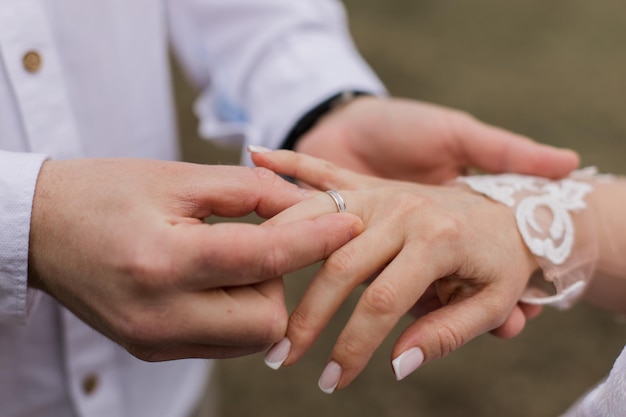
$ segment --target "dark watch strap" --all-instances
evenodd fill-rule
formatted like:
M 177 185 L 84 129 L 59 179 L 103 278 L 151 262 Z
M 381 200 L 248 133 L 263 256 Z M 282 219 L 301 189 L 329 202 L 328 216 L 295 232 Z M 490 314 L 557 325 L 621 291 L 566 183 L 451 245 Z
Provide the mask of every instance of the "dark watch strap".
M 282 144 L 281 149 L 293 150 L 297 141 L 316 124 L 319 119 L 335 108 L 351 101 L 360 96 L 371 95 L 370 93 L 359 91 L 348 90 L 336 94 L 325 100 L 301 117 L 291 130 Z

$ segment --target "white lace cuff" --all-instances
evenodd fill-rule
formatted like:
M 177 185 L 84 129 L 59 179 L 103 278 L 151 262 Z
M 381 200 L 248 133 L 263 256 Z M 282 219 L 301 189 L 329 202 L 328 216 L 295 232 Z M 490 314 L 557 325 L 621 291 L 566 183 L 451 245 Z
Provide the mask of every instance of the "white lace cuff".
M 533 304 L 548 304 L 561 308 L 566 308 L 572 305 L 582 294 L 592 276 L 598 256 L 597 241 L 591 213 L 587 208 L 586 197 L 593 189 L 591 181 L 601 179 L 596 173 L 595 167 L 573 172 L 567 179 L 555 181 L 539 177 L 512 174 L 459 177 L 458 181 L 467 185 L 476 192 L 483 194 L 511 208 L 514 212 L 519 231 L 526 245 L 536 257 L 544 276 L 534 276 L 520 301 Z

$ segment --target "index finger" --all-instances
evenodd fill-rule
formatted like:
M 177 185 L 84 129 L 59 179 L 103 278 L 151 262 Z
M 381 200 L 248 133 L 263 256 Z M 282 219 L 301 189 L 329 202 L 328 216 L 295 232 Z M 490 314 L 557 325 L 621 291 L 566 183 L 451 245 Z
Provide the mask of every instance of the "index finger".
M 374 352 L 395 326 L 403 315 L 407 313 L 439 274 L 439 267 L 432 257 L 425 255 L 426 249 L 418 247 L 419 250 L 404 250 L 389 264 L 364 292 L 346 325 L 339 336 L 331 354 L 330 359 L 318 382 L 320 389 L 326 393 L 331 393 L 337 388 L 342 388 L 351 383 L 366 366 Z
M 384 181 L 375 177 L 359 174 L 349 170 L 341 168 L 334 164 L 328 161 L 303 154 L 285 150 L 257 152 L 255 148 L 250 148 L 253 162 L 258 166 L 267 168 L 277 173 L 289 176 L 294 178 L 320 190 L 337 189 L 361 189 L 375 186 Z

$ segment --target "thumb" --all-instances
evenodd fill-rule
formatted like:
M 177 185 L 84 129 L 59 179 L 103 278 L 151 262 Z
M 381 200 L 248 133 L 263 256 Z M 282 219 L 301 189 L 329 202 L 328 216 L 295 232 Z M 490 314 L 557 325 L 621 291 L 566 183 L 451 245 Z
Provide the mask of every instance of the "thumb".
M 496 328 L 490 330 L 491 334 L 497 337 L 504 339 L 509 339 L 515 337 L 520 334 L 525 326 L 526 322 L 526 316 L 524 310 L 517 304 L 502 324 Z
M 556 148 L 548 145 L 538 143 L 524 136 L 510 132 L 506 130 L 486 124 L 472 118 L 468 118 L 457 127 L 455 137 L 459 138 L 462 149 L 470 165 L 490 173 L 512 172 L 521 174 L 541 176 L 556 179 L 566 176 L 579 165 L 579 155 L 572 150 Z
M 392 365 L 397 380 L 401 380 L 420 367 L 422 363 L 443 357 L 459 348 L 472 339 L 491 330 L 500 326 L 511 313 L 502 302 L 500 306 L 493 301 L 498 299 L 484 291 L 476 295 L 453 304 L 449 304 L 429 313 L 416 321 L 401 334 L 392 351 Z
M 179 234 L 173 245 L 170 245 L 171 259 L 179 259 L 179 268 L 187 278 L 187 285 L 197 290 L 248 285 L 275 278 L 325 259 L 333 252 L 363 231 L 363 224 L 360 217 L 347 213 L 323 215 L 313 220 L 299 220 L 284 224 L 273 226 L 233 223 L 220 223 L 213 225 L 184 224 L 178 227 Z

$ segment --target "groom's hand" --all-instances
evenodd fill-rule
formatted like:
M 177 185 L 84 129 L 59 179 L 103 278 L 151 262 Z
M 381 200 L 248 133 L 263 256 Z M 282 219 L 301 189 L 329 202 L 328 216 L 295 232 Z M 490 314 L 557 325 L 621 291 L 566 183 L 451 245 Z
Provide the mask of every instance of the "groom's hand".
M 313 221 L 301 221 L 277 227 L 238 223 L 206 224 L 203 219 L 212 215 L 239 217 L 255 211 L 262 217 L 271 216 L 305 198 L 307 193 L 267 170 L 238 167 L 220 167 L 170 162 L 124 159 L 69 160 L 44 162 L 37 182 L 31 222 L 29 264 L 29 285 L 46 291 L 87 323 L 141 359 L 155 361 L 191 357 L 211 358 L 236 356 L 261 350 L 284 335 L 287 322 L 281 275 L 323 259 L 358 233 L 363 224 L 356 216 L 332 214 Z
M 565 176 L 578 166 L 579 160 L 575 152 L 539 144 L 526 137 L 486 124 L 463 112 L 413 100 L 362 96 L 328 114 L 297 142 L 296 150 L 334 163 L 357 172 L 393 179 L 398 179 L 431 184 L 438 184 L 451 180 L 473 168 L 491 173 L 514 172 L 524 174 L 558 178 Z

